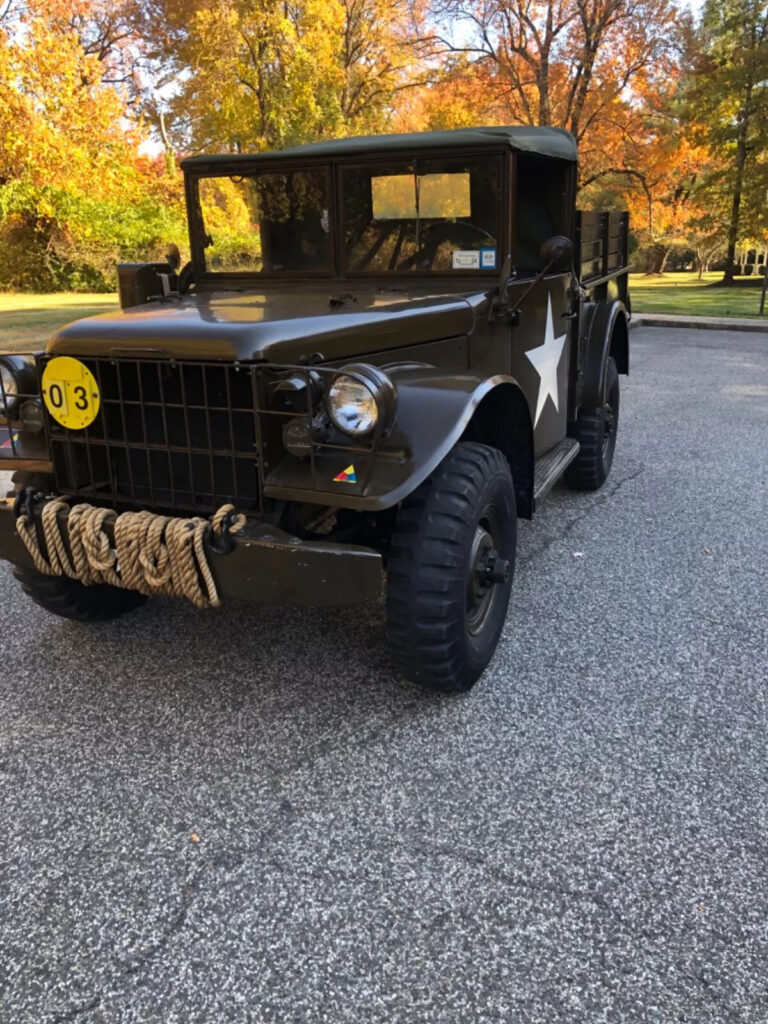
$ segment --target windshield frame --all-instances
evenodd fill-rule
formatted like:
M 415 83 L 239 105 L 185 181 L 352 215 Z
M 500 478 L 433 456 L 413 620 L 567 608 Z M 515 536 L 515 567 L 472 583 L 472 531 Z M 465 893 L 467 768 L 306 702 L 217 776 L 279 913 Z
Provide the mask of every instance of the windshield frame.
M 284 283 L 296 280 L 378 282 L 396 281 L 399 287 L 406 281 L 430 284 L 441 281 L 473 280 L 481 284 L 481 290 L 487 290 L 489 282 L 498 278 L 499 269 L 511 245 L 511 208 L 514 173 L 514 152 L 501 145 L 497 147 L 454 147 L 421 149 L 417 146 L 408 146 L 401 150 L 387 149 L 385 154 L 372 150 L 370 156 L 333 159 L 289 159 L 260 162 L 257 155 L 252 165 L 243 162 L 242 157 L 233 159 L 230 165 L 218 162 L 184 171 L 190 250 L 198 284 L 225 287 L 230 283 L 237 289 L 246 284 L 257 285 L 261 282 Z M 371 271 L 347 271 L 344 264 L 343 170 L 351 168 L 381 167 L 384 158 L 386 163 L 464 158 L 489 159 L 494 158 L 500 161 L 499 229 L 497 269 L 420 271 L 413 270 Z M 330 271 L 228 272 L 208 270 L 205 262 L 204 229 L 198 195 L 198 184 L 201 179 L 267 173 L 325 172 L 329 186 L 330 213 Z

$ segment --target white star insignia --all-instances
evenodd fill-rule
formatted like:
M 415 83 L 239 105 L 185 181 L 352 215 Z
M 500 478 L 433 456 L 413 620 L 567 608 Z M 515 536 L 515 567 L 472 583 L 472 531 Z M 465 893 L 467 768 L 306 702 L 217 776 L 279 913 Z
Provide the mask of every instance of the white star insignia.
M 537 406 L 535 414 L 534 427 L 538 422 L 542 411 L 548 397 L 551 397 L 556 410 L 559 411 L 558 377 L 557 372 L 567 334 L 562 335 L 556 338 L 554 334 L 551 298 L 548 294 L 547 314 L 544 344 L 525 353 L 540 377 Z

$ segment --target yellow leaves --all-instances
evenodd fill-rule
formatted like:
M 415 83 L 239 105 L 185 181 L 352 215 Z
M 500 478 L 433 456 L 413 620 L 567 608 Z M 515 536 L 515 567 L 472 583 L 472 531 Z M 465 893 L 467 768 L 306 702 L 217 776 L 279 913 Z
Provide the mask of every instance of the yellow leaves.
M 210 149 L 210 139 L 221 149 L 275 148 L 318 138 L 385 128 L 394 94 L 408 81 L 410 52 L 406 28 L 406 11 L 385 0 L 211 0 L 192 17 L 174 58 L 195 72 L 185 81 L 175 108 L 191 129 L 193 145 Z
M 21 29 L 13 39 L 5 38 L 0 47 L 0 148 L 6 167 L 17 177 L 23 175 L 36 187 L 64 188 L 106 198 L 128 185 L 135 162 L 134 141 L 124 130 L 124 103 L 115 89 L 103 81 L 103 67 L 96 56 L 85 53 L 74 31 L 67 27 L 74 11 L 72 3 L 55 0 L 37 0 L 28 6 Z M 83 0 L 77 0 L 75 11 L 85 7 Z M 53 216 L 47 208 L 41 215 Z
M 96 4 L 107 0 L 29 0 L 13 35 L 0 33 L 0 202 L 3 213 L 0 228 L 7 255 L 0 276 L 15 286 L 81 284 L 105 286 L 118 258 L 148 258 L 151 246 L 179 234 L 183 208 L 179 176 L 139 154 L 140 129 L 128 119 L 124 95 L 107 80 L 106 67 L 96 53 L 87 53 L 74 28 L 78 15 L 89 16 Z M 33 249 L 37 255 L 31 261 L 26 257 Z M 16 255 L 9 255 L 9 242 Z

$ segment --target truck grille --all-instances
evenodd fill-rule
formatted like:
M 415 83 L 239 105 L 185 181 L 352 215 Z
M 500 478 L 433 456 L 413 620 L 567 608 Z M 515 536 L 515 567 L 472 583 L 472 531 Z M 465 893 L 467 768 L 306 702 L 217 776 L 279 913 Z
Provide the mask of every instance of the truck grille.
M 207 515 L 228 501 L 242 511 L 260 508 L 258 420 L 250 370 L 233 364 L 79 357 L 98 381 L 101 408 L 93 424 L 82 430 L 67 430 L 49 418 L 48 424 L 56 484 L 59 492 L 141 507 L 182 509 Z M 41 374 L 47 360 L 41 360 Z

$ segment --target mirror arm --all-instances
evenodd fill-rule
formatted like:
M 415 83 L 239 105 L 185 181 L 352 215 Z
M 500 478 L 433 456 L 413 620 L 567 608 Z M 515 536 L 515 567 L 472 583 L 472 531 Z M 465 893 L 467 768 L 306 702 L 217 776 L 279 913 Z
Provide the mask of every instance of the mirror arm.
M 540 258 L 546 262 L 517 301 L 514 308 L 510 306 L 508 295 L 508 286 L 513 274 L 510 254 L 505 258 L 501 273 L 496 297 L 491 303 L 489 311 L 489 322 L 500 321 L 516 327 L 519 322 L 522 305 L 529 294 L 541 281 L 554 265 L 567 256 L 571 259 L 573 252 L 573 244 L 569 238 L 557 234 L 543 243 L 540 250 Z M 576 277 L 571 264 L 570 269 L 572 277 Z
M 511 254 L 507 254 L 502 265 L 496 291 L 490 302 L 488 319 L 490 323 L 500 322 L 513 323 L 513 317 L 516 324 L 517 311 L 509 310 L 508 291 L 510 281 L 516 276 L 516 271 L 512 265 Z
M 507 291 L 511 276 L 507 277 L 506 283 L 500 284 L 498 296 L 491 306 L 491 314 L 489 318 L 492 322 L 503 322 L 515 327 L 519 322 L 522 304 L 529 294 L 541 281 L 559 257 L 558 253 L 548 261 L 519 298 L 514 308 L 509 305 Z

